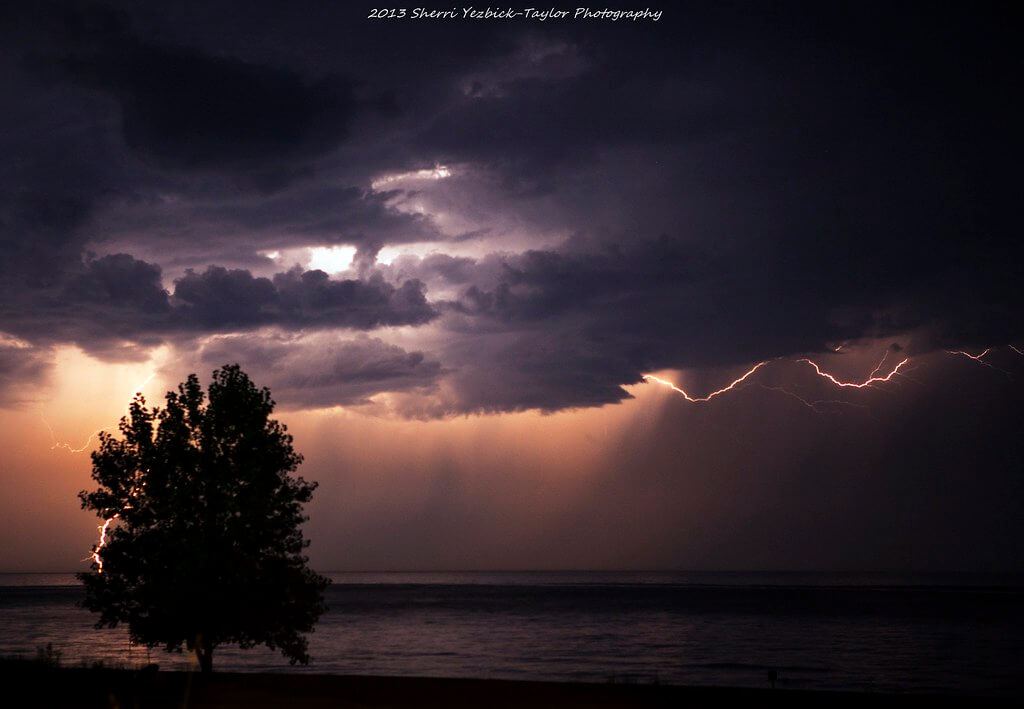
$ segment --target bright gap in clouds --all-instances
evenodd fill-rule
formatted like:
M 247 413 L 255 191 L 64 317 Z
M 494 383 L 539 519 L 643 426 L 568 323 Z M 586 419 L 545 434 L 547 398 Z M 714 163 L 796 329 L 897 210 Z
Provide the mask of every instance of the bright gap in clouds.
M 332 247 L 315 247 L 310 249 L 309 270 L 319 270 L 329 273 L 337 273 L 350 269 L 357 248 L 350 246 L 334 246 Z

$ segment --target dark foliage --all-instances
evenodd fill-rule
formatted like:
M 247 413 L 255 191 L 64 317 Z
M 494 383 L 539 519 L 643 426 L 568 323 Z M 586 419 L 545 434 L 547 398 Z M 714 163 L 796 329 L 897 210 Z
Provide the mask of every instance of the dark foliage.
M 309 662 L 307 638 L 324 607 L 322 593 L 330 581 L 307 568 L 301 524 L 306 520 L 302 505 L 310 500 L 317 483 L 292 476 L 302 460 L 284 426 L 269 417 L 275 405 L 267 388 L 257 389 L 237 364 L 215 371 L 206 397 L 195 374 L 166 395 L 166 407 L 149 409 L 138 394 L 119 427 L 124 439 L 101 433 L 99 449 L 92 453 L 94 479 L 101 488 L 80 494 L 83 506 L 107 520 L 115 517 L 90 573 L 78 574 L 86 588 L 85 607 L 101 615 L 96 627 L 114 627 L 125 622 L 134 641 L 152 647 L 162 645 L 169 651 L 194 650 L 204 672 L 211 669 L 213 649 L 225 643 L 247 648 L 262 644 L 281 651 L 293 664 Z

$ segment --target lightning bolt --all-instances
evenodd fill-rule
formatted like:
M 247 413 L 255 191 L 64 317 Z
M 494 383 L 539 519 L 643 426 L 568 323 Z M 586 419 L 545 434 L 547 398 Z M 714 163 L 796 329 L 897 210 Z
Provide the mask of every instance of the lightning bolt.
M 965 351 L 945 351 L 950 354 L 961 355 L 969 358 L 976 361 L 982 362 L 983 358 L 991 351 L 991 348 L 987 348 L 978 355 L 973 355 Z
M 889 354 L 887 349 L 882 358 L 864 381 L 843 381 L 825 370 L 816 362 L 808 358 L 802 358 L 794 361 L 800 363 L 804 363 L 812 367 L 817 375 L 827 380 L 837 387 L 863 389 L 880 383 L 891 382 L 910 361 L 910 357 L 905 357 L 899 362 L 885 375 L 881 375 Z M 726 386 L 702 397 L 696 397 L 669 381 L 651 374 L 641 375 L 645 381 L 653 381 L 669 388 L 683 396 L 688 401 L 694 403 L 702 403 L 735 389 L 768 363 L 769 359 L 756 364 L 741 376 Z M 761 384 L 762 388 L 780 392 L 795 399 L 816 412 L 824 405 L 845 405 L 863 407 L 861 405 L 839 400 L 820 400 L 810 401 L 787 389 Z M 833 350 L 839 352 L 841 345 Z
M 838 379 L 833 375 L 825 371 L 815 362 L 806 358 L 796 360 L 797 362 L 806 363 L 813 367 L 816 373 L 820 376 L 832 382 L 834 385 L 845 388 L 865 388 L 878 383 L 891 381 L 893 377 L 897 375 L 900 369 L 911 360 L 908 356 L 901 361 L 884 377 L 876 376 L 881 367 L 884 362 L 885 357 L 872 372 L 867 379 L 860 383 L 854 382 L 846 382 Z
M 706 402 L 733 389 L 744 381 L 769 362 L 767 360 L 758 363 L 740 377 L 736 379 L 727 386 L 712 392 L 704 397 L 693 397 L 684 390 L 671 382 L 653 375 L 649 374 L 642 375 L 642 378 L 649 381 L 654 381 L 670 388 L 680 394 L 689 401 L 693 403 L 699 403 Z
M 906 377 L 912 381 L 904 368 L 910 361 L 911 357 L 904 357 L 886 375 L 881 375 L 891 350 L 886 350 L 878 364 L 863 381 L 845 381 L 826 371 L 816 362 L 808 358 L 801 358 L 792 361 L 809 365 L 818 376 L 827 380 L 836 387 L 862 389 L 872 387 L 881 383 L 894 382 L 896 377 Z M 702 397 L 696 397 L 669 381 L 651 374 L 641 375 L 645 381 L 653 381 L 669 388 L 683 396 L 688 401 L 694 403 L 702 403 L 735 389 L 771 360 L 767 360 L 758 363 L 727 386 Z M 809 408 L 816 411 L 823 405 L 845 405 L 863 407 L 863 405 L 839 400 L 820 400 L 810 401 L 785 388 L 759 384 L 762 388 L 782 393 L 796 399 Z M 983 359 L 992 352 L 993 348 L 987 348 L 976 355 L 966 351 L 946 351 L 947 354 L 966 357 L 996 371 L 1006 373 Z M 1011 344 L 1007 346 L 1019 355 L 1024 356 L 1024 351 Z M 843 344 L 832 348 L 833 352 L 841 351 Z
M 973 355 L 965 351 L 946 351 L 948 354 L 964 356 L 976 362 L 992 369 L 997 369 L 993 365 L 988 362 L 984 361 L 984 357 L 990 353 L 991 348 L 987 348 L 977 355 Z
M 120 513 L 116 513 L 112 516 L 105 520 L 103 524 L 98 526 L 99 534 L 99 539 L 93 550 L 86 560 L 91 559 L 98 567 L 97 572 L 103 574 L 103 561 L 100 553 L 107 543 L 107 534 L 112 523 L 120 517 Z
M 1011 376 L 1009 372 L 992 364 L 984 359 L 992 350 L 992 348 L 987 348 L 977 355 L 973 355 L 965 351 L 947 351 L 948 354 L 959 355 L 966 357 L 982 365 L 999 372 L 1007 376 Z M 1012 345 L 1007 345 L 1012 349 L 1019 354 L 1022 352 Z
M 52 444 L 49 450 L 55 450 L 60 449 L 65 450 L 70 453 L 80 453 L 86 450 L 89 446 L 94 437 L 103 431 L 114 427 L 111 426 L 98 429 L 89 435 L 81 447 L 74 448 L 71 444 L 57 440 L 52 427 L 48 422 L 44 415 L 40 412 L 40 416 L 47 428 L 50 434 Z
M 42 413 L 39 414 L 49 432 L 51 440 L 51 450 L 64 450 L 70 453 L 75 454 L 81 453 L 88 449 L 94 438 L 101 432 L 115 429 L 119 424 L 119 420 L 109 425 L 97 429 L 91 433 L 82 445 L 78 447 L 74 447 L 69 443 L 57 440 L 56 436 L 52 427 Z M 157 372 L 152 372 L 141 384 L 136 387 L 131 394 L 133 396 L 140 393 L 155 376 Z M 128 413 L 130 409 L 126 409 L 124 413 Z

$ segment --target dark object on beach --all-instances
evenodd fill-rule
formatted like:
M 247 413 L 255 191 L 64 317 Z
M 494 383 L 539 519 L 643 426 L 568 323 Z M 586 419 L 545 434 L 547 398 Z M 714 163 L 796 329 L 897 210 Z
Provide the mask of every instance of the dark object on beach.
M 310 500 L 316 484 L 291 475 L 302 461 L 285 427 L 269 417 L 275 406 L 268 389 L 257 389 L 237 364 L 216 370 L 206 396 L 194 374 L 166 397 L 166 407 L 148 409 L 142 396 L 137 394 L 120 425 L 123 441 L 101 432 L 99 449 L 92 453 L 93 479 L 101 485 L 97 491 L 80 493 L 83 508 L 94 510 L 106 521 L 99 544 L 94 547 L 92 572 L 78 574 L 86 589 L 85 607 L 100 614 L 97 628 L 127 624 L 132 641 L 149 647 L 162 646 L 169 651 L 193 650 L 204 673 L 211 670 L 214 648 L 227 643 L 249 648 L 262 644 L 281 651 L 293 664 L 309 662 L 306 637 L 323 610 L 323 591 L 330 582 L 307 568 L 301 524 L 306 520 L 302 505 Z
M 775 689 L 777 678 L 778 680 L 778 674 L 776 670 L 770 670 L 768 673 L 770 684 L 772 689 Z

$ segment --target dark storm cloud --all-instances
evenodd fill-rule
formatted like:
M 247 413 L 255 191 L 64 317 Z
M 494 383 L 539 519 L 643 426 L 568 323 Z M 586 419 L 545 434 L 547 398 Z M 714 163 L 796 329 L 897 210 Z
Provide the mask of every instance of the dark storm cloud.
M 83 271 L 69 278 L 61 299 L 71 302 L 122 307 L 126 306 L 138 311 L 152 313 L 167 313 L 169 309 L 166 294 L 162 289 L 160 267 L 134 258 L 126 254 L 116 254 L 89 261 Z
M 271 388 L 278 400 L 288 407 L 323 407 L 366 404 L 371 396 L 385 392 L 430 391 L 442 373 L 441 364 L 419 351 L 410 352 L 376 338 L 364 337 L 345 341 L 330 333 L 298 340 L 271 336 L 239 335 L 216 338 L 203 344 L 198 355 L 207 367 L 216 367 L 228 362 L 239 362 L 246 371 Z
M 109 55 L 67 62 L 68 72 L 75 80 L 111 92 L 121 104 L 126 144 L 168 166 L 183 169 L 220 169 L 263 182 L 269 189 L 285 182 L 291 177 L 280 166 L 327 152 L 344 138 L 354 102 L 347 81 L 335 76 L 307 86 L 295 73 L 236 61 L 138 45 L 115 46 Z
M 428 217 L 399 213 L 385 204 L 387 197 L 351 185 L 368 182 L 365 165 L 355 165 L 355 175 L 316 180 L 316 163 L 344 143 L 354 117 L 383 118 L 384 103 L 371 95 L 359 96 L 342 70 L 307 73 L 275 62 L 239 59 L 176 37 L 176 31 L 151 33 L 155 20 L 147 11 L 132 4 L 113 11 L 107 4 L 44 3 L 4 10 L 1 91 L 14 99 L 0 120 L 5 136 L 6 169 L 0 194 L 0 245 L 5 257 L 0 269 L 11 278 L 45 284 L 60 281 L 62 270 L 76 270 L 88 243 L 104 253 L 126 252 L 181 269 L 210 264 L 248 266 L 260 260 L 257 251 L 296 245 L 402 242 L 438 238 Z
M 907 262 L 890 278 L 876 270 L 850 274 L 828 264 L 804 273 L 806 255 L 780 253 L 773 244 L 744 250 L 715 248 L 664 237 L 630 244 L 570 242 L 555 250 L 491 257 L 473 265 L 489 276 L 475 278 L 469 265 L 459 264 L 462 281 L 470 281 L 456 299 L 441 303 L 447 329 L 474 344 L 453 344 L 446 355 L 460 365 L 453 376 L 461 410 L 553 409 L 616 402 L 629 395 L 617 385 L 638 382 L 644 373 L 666 368 L 735 366 L 780 357 L 831 350 L 833 344 L 866 337 L 881 338 L 914 332 L 907 354 L 914 356 L 938 349 L 1003 345 L 1020 337 L 1019 294 L 983 281 L 983 276 L 1000 272 L 999 263 L 978 271 L 973 291 L 963 287 L 964 271 L 950 280 Z M 867 289 L 855 288 L 853 280 L 871 275 L 876 281 Z M 428 273 L 425 260 L 419 269 L 408 266 L 406 273 Z
M 296 269 L 275 275 L 273 279 L 253 277 L 248 271 L 211 267 L 202 273 L 189 272 L 176 283 L 173 298 L 179 304 L 175 314 L 185 322 L 201 324 L 210 329 L 276 324 L 295 327 L 324 326 L 369 329 L 386 325 L 412 325 L 426 323 L 437 315 L 427 301 L 422 283 L 409 280 L 396 287 L 375 273 L 366 280 L 332 280 L 325 272 Z
M 52 369 L 52 361 L 49 352 L 44 349 L 34 348 L 23 342 L 0 333 L 0 407 L 17 405 L 32 399 L 37 386 L 44 381 Z
M 531 250 L 519 255 L 504 257 L 491 257 L 500 268 L 500 283 L 492 290 L 484 291 L 474 285 L 464 291 L 460 300 L 451 306 L 456 312 L 489 317 L 507 321 L 533 321 L 555 316 L 570 310 L 585 310 L 602 304 L 609 305 L 639 290 L 671 286 L 685 287 L 692 282 L 698 269 L 706 270 L 703 256 L 697 249 L 667 238 L 641 241 L 639 245 L 623 248 L 616 244 L 599 245 L 593 250 L 572 249 L 572 244 L 560 251 Z
M 67 275 L 61 287 L 33 290 L 30 300 L 0 308 L 0 322 L 9 333 L 42 343 L 73 342 L 97 356 L 109 359 L 140 358 L 142 349 L 131 350 L 132 343 L 144 348 L 181 335 L 251 329 L 271 325 L 289 329 L 345 329 L 368 330 L 383 326 L 420 325 L 438 316 L 426 299 L 423 283 L 411 279 L 394 286 L 377 273 L 366 279 L 332 279 L 321 271 L 304 271 L 297 268 L 270 278 L 255 277 L 248 271 L 211 266 L 201 273 L 190 271 L 175 283 L 173 294 L 163 289 L 160 268 L 126 254 L 115 254 L 89 260 L 76 271 Z
M 918 13 L 908 6 L 862 9 L 790 6 L 676 10 L 650 25 L 574 24 L 535 26 L 369 23 L 357 12 L 328 2 L 302 13 L 270 6 L 197 5 L 149 8 L 122 2 L 117 13 L 81 10 L 75 23 L 35 23 L 31 40 L 12 38 L 8 94 L 28 97 L 5 122 L 17 135 L 12 196 L 0 197 L 5 265 L 0 329 L 45 342 L 157 341 L 171 332 L 223 332 L 261 327 L 359 329 L 428 323 L 443 311 L 439 355 L 460 398 L 444 410 L 556 409 L 618 401 L 625 385 L 651 369 L 733 365 L 824 348 L 846 339 L 913 333 L 910 351 L 995 345 L 1024 338 L 1017 186 L 1020 112 L 1012 103 L 1017 50 L 999 6 Z M 281 273 L 260 253 L 325 244 L 356 245 L 355 280 L 332 280 L 318 271 Z M 464 169 L 421 189 L 373 191 L 375 178 L 451 163 Z M 372 263 L 382 247 L 415 242 L 465 251 L 395 259 L 388 267 Z M 164 294 L 155 266 L 177 280 L 173 295 Z M 129 256 L 82 260 L 87 248 Z
M 263 196 L 241 200 L 226 200 L 216 205 L 202 205 L 194 215 L 199 218 L 212 218 L 221 223 L 245 228 L 247 233 L 271 232 L 275 239 L 272 243 L 282 247 L 292 241 L 298 245 L 338 241 L 350 244 L 402 243 L 409 241 L 433 241 L 443 238 L 427 216 L 399 211 L 389 203 L 400 191 L 372 192 L 353 187 L 344 188 L 317 186 L 295 192 L 288 192 L 270 197 Z M 282 235 L 292 235 L 292 239 L 282 239 Z
M 851 301 L 846 323 L 837 321 L 834 308 L 839 304 L 795 297 L 769 274 L 760 279 L 747 269 L 738 269 L 724 254 L 664 237 L 640 241 L 634 245 L 569 243 L 559 251 L 531 251 L 520 255 L 488 258 L 479 267 L 488 273 L 500 268 L 497 286 L 486 289 L 474 284 L 464 288 L 456 300 L 443 302 L 446 326 L 474 343 L 470 346 L 454 344 L 447 355 L 461 366 L 453 376 L 465 410 L 546 409 L 597 405 L 619 401 L 629 395 L 618 385 L 636 383 L 644 373 L 664 368 L 734 365 L 798 352 L 821 351 L 830 342 L 860 336 L 872 328 L 871 309 Z
M 657 74 L 638 77 L 596 68 L 582 76 L 556 80 L 532 78 L 507 83 L 507 95 L 477 97 L 470 95 L 453 102 L 421 134 L 418 140 L 452 161 L 471 160 L 499 166 L 507 177 L 509 188 L 524 195 L 523 189 L 556 189 L 552 168 L 598 158 L 598 150 L 624 145 L 649 145 L 680 140 L 697 140 L 709 134 L 728 130 L 735 118 L 724 105 L 704 105 L 699 94 L 663 101 L 667 77 Z
M 204 268 L 209 264 L 258 270 L 265 275 L 281 267 L 265 254 L 318 246 L 352 245 L 375 252 L 381 245 L 435 241 L 444 239 L 429 216 L 401 211 L 388 202 L 394 193 L 377 193 L 359 188 L 311 183 L 284 189 L 272 195 L 213 191 L 216 197 L 196 195 L 196 199 L 167 199 L 155 194 L 149 199 L 111 208 L 88 231 L 106 252 L 128 250 L 144 260 L 158 260 L 168 273 L 178 276 L 187 268 Z
M 416 277 L 428 281 L 438 281 L 444 284 L 452 284 L 461 285 L 472 281 L 480 276 L 481 270 L 476 260 L 468 257 L 455 257 L 441 253 L 435 253 L 423 258 L 404 256 L 397 259 L 391 264 L 380 269 L 384 273 L 391 279 Z
M 40 20 L 61 28 L 64 42 L 49 52 L 40 51 L 37 62 L 74 83 L 107 93 L 119 103 L 124 141 L 132 149 L 164 166 L 178 169 L 226 171 L 266 189 L 276 189 L 304 171 L 303 161 L 330 151 L 344 139 L 357 106 L 350 80 L 339 75 L 327 75 L 312 81 L 285 67 L 261 65 L 229 57 L 207 54 L 190 47 L 161 45 L 132 34 L 130 14 L 112 12 L 99 5 L 91 8 L 50 5 L 51 15 Z
M 288 68 L 238 60 L 139 36 L 132 12 L 109 12 L 101 5 L 39 4 L 5 24 L 3 90 L 17 98 L 2 118 L 8 166 L 0 196 L 0 296 L 0 329 L 42 344 L 76 343 L 97 356 L 114 359 L 145 357 L 144 349 L 174 334 L 274 324 L 289 328 L 359 328 L 426 323 L 434 316 L 419 283 L 379 279 L 332 281 L 323 274 L 281 274 L 275 283 L 247 272 L 215 267 L 182 276 L 174 299 L 163 289 L 161 265 L 170 264 L 179 275 L 185 267 L 211 263 L 254 264 L 269 273 L 274 263 L 259 254 L 261 229 L 270 248 L 339 242 L 379 244 L 437 237 L 427 217 L 396 212 L 385 203 L 390 195 L 320 182 L 308 190 L 288 187 L 284 178 L 304 172 L 303 165 L 340 144 L 356 111 L 380 109 L 380 102 L 357 102 L 349 82 L 333 71 L 311 79 Z M 141 251 L 157 263 L 122 252 L 96 258 L 86 249 L 105 240 L 107 250 Z M 276 189 L 273 198 L 251 189 Z
M 33 286 L 45 286 L 57 281 L 62 270 L 79 264 L 85 241 L 80 229 L 125 185 L 118 168 L 116 129 L 109 122 L 101 102 L 94 97 L 82 97 L 64 88 L 42 88 L 29 77 L 10 68 L 17 63 L 8 56 L 0 55 L 0 93 L 9 97 L 0 116 L 0 132 L 4 165 L 0 180 L 0 292 L 14 281 Z M 2 54 L 9 55 L 13 49 L 7 46 Z
M 574 328 L 568 327 L 562 330 L 540 330 L 495 334 L 479 334 L 469 343 L 457 343 L 445 352 L 446 360 L 457 366 L 450 379 L 456 398 L 437 413 L 497 412 L 536 409 L 545 411 L 594 406 L 620 401 L 630 396 L 619 384 L 636 383 L 640 377 L 639 370 L 619 348 L 596 349 L 590 340 Z
M 74 267 L 68 265 L 53 283 L 17 288 L 15 280 L 6 283 L 8 296 L 0 307 L 0 327 L 33 343 L 43 345 L 74 343 L 104 359 L 146 359 L 144 348 L 161 342 L 160 332 L 166 330 L 172 312 L 160 282 L 160 268 L 125 254 L 119 254 L 89 260 Z

